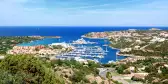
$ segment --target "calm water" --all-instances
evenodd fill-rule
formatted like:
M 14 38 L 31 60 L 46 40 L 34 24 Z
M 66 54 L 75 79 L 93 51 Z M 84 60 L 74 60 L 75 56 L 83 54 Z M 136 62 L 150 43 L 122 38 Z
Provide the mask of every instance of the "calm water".
M 29 43 L 24 43 L 20 45 L 38 45 L 42 44 L 45 45 L 58 42 L 72 42 L 74 40 L 80 39 L 82 35 L 90 32 L 94 32 L 109 31 L 116 31 L 132 29 L 137 29 L 146 30 L 152 28 L 150 27 L 41 27 L 35 26 L 37 27 L 0 27 L 0 36 L 28 36 L 33 35 L 50 36 L 59 36 L 63 37 L 60 39 L 52 38 L 48 38 L 41 40 L 36 41 Z M 106 63 L 112 60 L 115 61 L 116 61 L 116 51 L 118 50 L 112 49 L 108 47 L 108 54 L 103 58 L 98 60 L 102 63 Z M 95 45 L 101 46 L 104 50 L 106 48 L 102 46 L 108 43 L 101 39 L 85 39 L 85 40 L 95 42 L 97 42 L 100 43 Z M 164 30 L 168 30 L 168 27 L 156 27 Z M 126 57 L 120 56 L 119 55 L 118 59 L 123 59 Z M 88 45 L 91 46 L 96 46 L 94 45 Z

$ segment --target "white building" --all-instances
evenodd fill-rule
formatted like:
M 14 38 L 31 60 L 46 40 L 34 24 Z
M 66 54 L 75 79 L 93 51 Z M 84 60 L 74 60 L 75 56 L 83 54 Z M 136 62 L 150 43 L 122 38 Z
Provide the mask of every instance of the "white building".
M 50 46 L 59 45 L 64 46 L 62 47 L 66 48 L 70 47 L 70 45 L 64 42 L 60 43 L 54 43 L 50 44 Z
M 137 50 L 141 47 L 139 46 L 135 46 L 134 49 Z
M 162 42 L 166 40 L 165 38 L 153 37 L 153 39 L 149 41 L 152 43 L 157 42 Z
M 131 72 L 135 71 L 135 67 L 131 66 L 129 68 Z
M 126 49 L 122 49 L 119 51 L 124 52 L 129 52 L 133 49 L 131 48 L 124 48 Z

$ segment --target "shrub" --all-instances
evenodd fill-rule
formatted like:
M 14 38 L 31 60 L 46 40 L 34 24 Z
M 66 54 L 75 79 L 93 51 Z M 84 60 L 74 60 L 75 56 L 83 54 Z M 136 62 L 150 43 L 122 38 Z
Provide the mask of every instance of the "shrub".
M 18 55 L 14 56 L 7 56 L 0 64 L 0 70 L 2 75 L 0 77 L 2 78 L 3 76 L 3 79 L 0 79 L 1 83 L 7 83 L 9 82 L 13 84 L 28 83 L 33 83 L 38 84 L 36 83 L 45 84 L 64 84 L 64 83 L 63 79 L 58 76 L 54 72 L 49 64 L 43 61 L 39 60 L 39 59 L 32 56 L 26 55 Z

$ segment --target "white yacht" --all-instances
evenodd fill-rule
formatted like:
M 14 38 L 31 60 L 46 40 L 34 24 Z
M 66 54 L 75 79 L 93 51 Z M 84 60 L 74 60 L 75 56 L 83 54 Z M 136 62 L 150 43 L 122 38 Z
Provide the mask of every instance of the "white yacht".
M 75 41 L 74 40 L 72 44 L 96 44 L 96 42 L 93 42 L 87 41 L 82 38 L 80 39 L 79 39 Z

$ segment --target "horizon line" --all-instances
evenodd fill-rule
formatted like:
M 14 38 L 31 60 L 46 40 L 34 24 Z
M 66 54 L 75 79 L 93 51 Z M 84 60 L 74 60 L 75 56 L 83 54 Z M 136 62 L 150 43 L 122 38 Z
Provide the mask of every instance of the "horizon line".
M 39 25 L 34 26 L 30 26 L 24 25 L 26 26 L 0 26 L 1 27 L 168 27 L 168 26 L 39 26 L 41 25 L 37 26 Z

